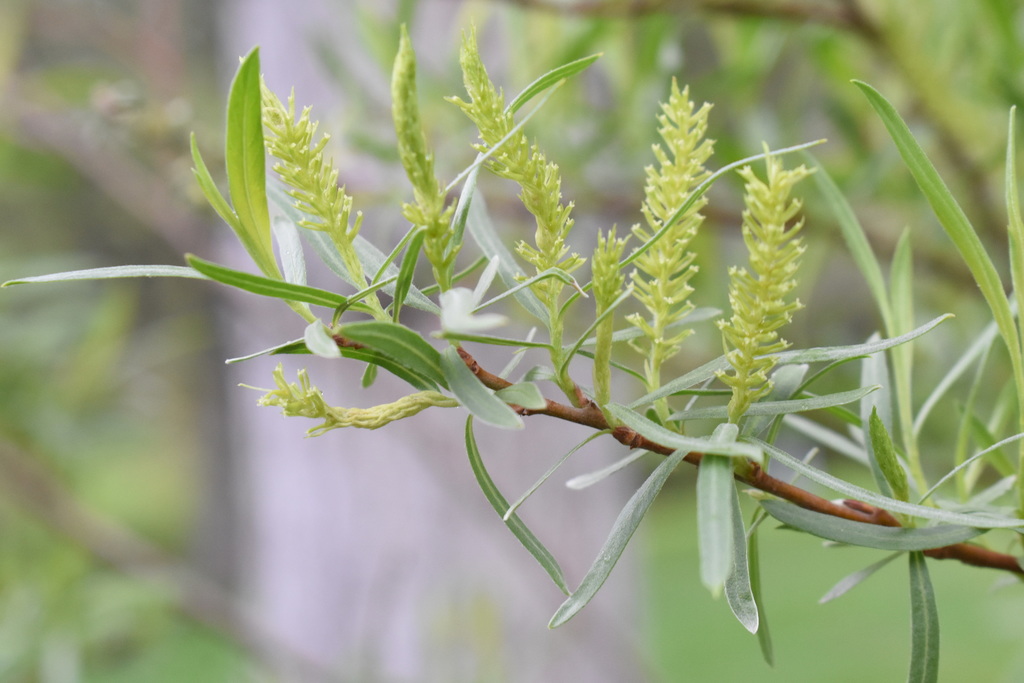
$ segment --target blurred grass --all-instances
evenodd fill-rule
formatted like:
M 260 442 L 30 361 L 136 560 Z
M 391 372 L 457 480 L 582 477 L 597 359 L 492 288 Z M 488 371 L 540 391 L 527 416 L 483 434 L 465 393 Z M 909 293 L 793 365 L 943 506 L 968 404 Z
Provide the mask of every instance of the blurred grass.
M 820 681 L 893 681 L 905 678 L 909 661 L 910 637 L 907 562 L 900 557 L 846 595 L 821 606 L 817 602 L 838 580 L 884 557 L 882 551 L 849 547 L 823 548 L 820 540 L 798 532 L 780 529 L 770 521 L 761 526 L 762 580 L 775 654 L 775 667 L 769 667 L 762 658 L 756 637 L 747 633 L 733 617 L 724 599 L 713 600 L 697 579 L 699 572 L 694 501 L 689 491 L 677 486 L 662 492 L 642 530 L 642 561 L 645 577 L 647 651 L 652 668 L 650 680 L 660 682 L 750 680 L 793 683 Z M 1024 594 L 1011 587 L 995 592 L 1005 577 L 954 562 L 928 560 L 939 608 L 941 636 L 940 680 L 952 681 L 1014 682 L 1024 680 L 1024 655 L 1019 642 L 1019 616 L 1024 610 Z

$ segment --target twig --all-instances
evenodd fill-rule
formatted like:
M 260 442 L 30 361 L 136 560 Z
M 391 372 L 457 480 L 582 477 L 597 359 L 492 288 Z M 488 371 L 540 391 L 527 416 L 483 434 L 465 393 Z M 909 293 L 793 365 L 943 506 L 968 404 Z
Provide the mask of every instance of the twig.
M 771 476 L 753 462 L 746 469 L 735 474 L 737 480 L 755 488 L 791 502 L 806 509 L 836 517 L 863 523 L 894 527 L 901 525 L 888 511 L 858 501 L 848 500 L 838 504 Z M 1024 575 L 1024 571 L 1013 556 L 989 550 L 972 544 L 959 543 L 925 551 L 927 556 L 937 559 L 956 559 L 968 565 L 998 569 Z M 546 408 L 539 410 L 518 410 L 522 415 L 546 415 L 601 430 L 612 429 L 600 409 L 591 401 L 578 409 L 548 399 Z M 651 441 L 629 428 L 620 426 L 612 430 L 612 437 L 630 448 L 641 448 L 664 455 L 672 454 L 673 449 Z M 508 381 L 487 371 L 464 349 L 458 348 L 459 355 L 481 383 L 495 391 L 511 385 Z M 689 453 L 683 460 L 699 467 L 702 453 Z

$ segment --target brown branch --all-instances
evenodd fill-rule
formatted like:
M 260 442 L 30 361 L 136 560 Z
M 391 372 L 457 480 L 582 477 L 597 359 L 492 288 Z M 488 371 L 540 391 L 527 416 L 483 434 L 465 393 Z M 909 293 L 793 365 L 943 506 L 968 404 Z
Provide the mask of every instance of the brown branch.
M 755 463 L 749 463 L 746 469 L 735 474 L 736 480 L 786 500 L 806 509 L 836 517 L 863 523 L 894 527 L 901 525 L 889 511 L 854 500 L 848 500 L 838 503 L 826 499 L 770 475 Z M 590 401 L 578 408 L 559 403 L 548 399 L 546 408 L 539 410 L 518 409 L 522 415 L 546 415 L 601 430 L 610 430 L 614 438 L 630 448 L 641 448 L 664 455 L 672 453 L 672 449 L 649 440 L 628 427 L 618 426 L 613 429 L 597 405 Z M 937 559 L 954 559 L 969 565 L 998 569 L 1020 574 L 1024 571 L 1013 556 L 989 550 L 980 546 L 964 543 L 960 543 L 924 551 L 927 556 Z M 483 369 L 471 355 L 460 347 L 457 352 L 477 378 L 487 387 L 496 390 L 508 387 L 512 383 Z M 699 467 L 702 453 L 690 453 L 683 459 Z
M 845 500 L 840 503 L 834 502 L 770 475 L 755 463 L 750 462 L 744 470 L 735 472 L 736 480 L 809 510 L 852 521 L 892 527 L 901 526 L 897 519 L 886 510 L 855 500 Z M 663 455 L 670 455 L 675 450 L 645 438 L 634 430 L 624 426 L 612 427 L 598 406 L 587 398 L 579 408 L 547 399 L 544 409 L 527 409 L 520 406 L 514 406 L 521 416 L 544 415 L 600 430 L 608 430 L 615 439 L 631 449 L 641 448 Z M 1024 575 L 1024 570 L 1013 556 L 965 542 L 924 551 L 925 555 L 937 559 L 954 559 L 972 566 L 997 569 Z M 461 347 L 456 348 L 461 359 L 483 385 L 495 391 L 510 387 L 512 383 L 484 369 L 475 358 Z M 363 344 L 335 335 L 335 342 L 342 348 L 366 348 Z M 704 454 L 693 452 L 683 457 L 686 462 L 698 467 Z

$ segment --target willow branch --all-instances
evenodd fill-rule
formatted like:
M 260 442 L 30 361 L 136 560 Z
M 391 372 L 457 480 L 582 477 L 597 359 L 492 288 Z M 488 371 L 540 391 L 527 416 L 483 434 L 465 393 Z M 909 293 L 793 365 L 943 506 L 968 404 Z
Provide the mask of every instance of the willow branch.
M 770 475 L 755 463 L 750 463 L 746 469 L 735 474 L 736 480 L 809 510 L 852 521 L 894 527 L 901 525 L 888 511 L 859 501 L 847 500 L 839 503 L 828 500 Z M 664 455 L 671 454 L 674 450 L 646 438 L 628 427 L 620 426 L 612 428 L 597 405 L 587 399 L 578 409 L 549 399 L 544 410 L 517 408 L 521 415 L 545 415 L 601 430 L 611 430 L 612 437 L 632 449 L 640 448 Z M 925 555 L 938 559 L 954 559 L 969 565 L 1003 570 L 1024 575 L 1024 571 L 1013 556 L 989 550 L 980 546 L 966 543 L 960 543 L 924 551 Z M 464 349 L 458 348 L 459 355 L 481 383 L 494 391 L 511 386 L 510 382 L 487 371 Z M 683 459 L 698 467 L 702 457 L 702 453 L 689 453 Z

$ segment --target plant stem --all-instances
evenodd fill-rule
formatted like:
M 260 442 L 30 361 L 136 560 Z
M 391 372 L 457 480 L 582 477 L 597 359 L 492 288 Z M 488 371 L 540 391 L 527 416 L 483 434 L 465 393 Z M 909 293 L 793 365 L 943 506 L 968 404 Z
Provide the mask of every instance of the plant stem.
M 887 511 L 855 500 L 846 500 L 841 503 L 830 501 L 770 475 L 754 462 L 748 462 L 734 473 L 736 480 L 810 510 L 857 522 L 896 527 L 901 526 L 898 520 Z M 532 410 L 516 407 L 518 413 L 524 416 L 545 415 L 601 430 L 611 429 L 612 437 L 630 448 L 640 448 L 664 455 L 674 453 L 673 449 L 651 441 L 631 429 L 622 426 L 611 428 L 600 408 L 593 402 L 582 397 L 582 392 L 576 391 L 581 404 L 571 406 L 548 400 L 545 408 Z M 925 555 L 937 559 L 955 559 L 968 565 L 1002 570 L 1020 575 L 1024 572 L 1014 556 L 989 550 L 980 546 L 963 543 L 923 551 Z M 510 386 L 511 382 L 487 371 L 464 349 L 458 348 L 459 355 L 482 384 L 495 391 Z M 703 453 L 691 452 L 684 457 L 685 461 L 696 466 L 700 465 Z

